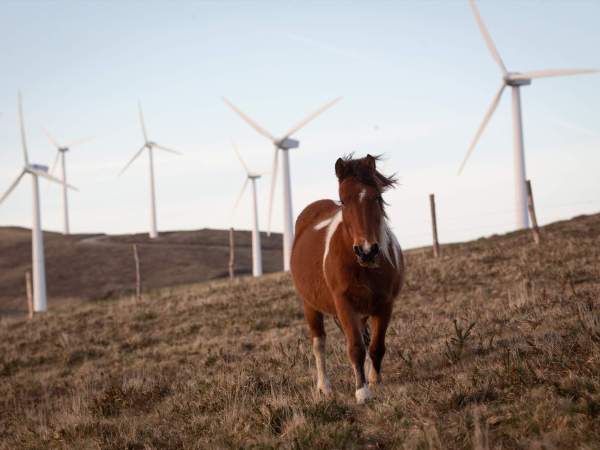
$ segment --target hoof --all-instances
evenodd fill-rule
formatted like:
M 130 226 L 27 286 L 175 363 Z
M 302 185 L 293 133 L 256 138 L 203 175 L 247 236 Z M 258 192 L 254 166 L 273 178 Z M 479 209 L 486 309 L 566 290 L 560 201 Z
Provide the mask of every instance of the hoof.
M 364 404 L 364 403 L 372 398 L 372 395 L 368 385 L 365 384 L 362 388 L 356 390 L 355 394 L 356 400 L 358 404 Z
M 327 397 L 328 397 L 332 396 L 333 392 L 329 380 L 326 380 L 326 381 L 317 385 L 317 391 L 321 394 Z

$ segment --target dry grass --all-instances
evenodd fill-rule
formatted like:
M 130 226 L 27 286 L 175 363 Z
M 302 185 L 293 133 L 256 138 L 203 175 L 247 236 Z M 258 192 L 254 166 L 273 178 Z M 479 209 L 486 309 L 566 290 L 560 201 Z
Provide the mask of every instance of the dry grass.
M 407 257 L 408 279 L 388 335 L 388 351 L 384 364 L 384 385 L 376 389 L 376 399 L 363 407 L 354 403 L 352 376 L 341 336 L 330 320 L 328 358 L 335 397 L 324 400 L 315 394 L 314 362 L 300 307 L 287 275 L 270 275 L 261 280 L 243 279 L 231 286 L 226 281 L 158 290 L 137 305 L 129 297 L 54 311 L 33 320 L 3 319 L 0 323 L 0 448 L 29 448 L 272 448 L 525 449 L 600 448 L 600 214 L 545 227 L 543 247 L 535 248 L 528 234 L 518 233 L 444 247 L 444 258 L 438 261 L 419 251 Z
M 203 229 L 194 231 L 162 232 L 159 239 L 150 240 L 147 234 L 123 235 L 66 235 L 50 232 L 44 233 L 48 295 L 48 301 L 51 308 L 65 304 L 81 303 L 91 299 L 108 299 L 129 294 L 134 290 L 135 278 L 132 244 L 137 244 L 140 257 L 143 289 L 156 289 L 211 280 L 228 276 L 229 240 L 228 231 Z M 23 228 L 0 227 L 0 316 L 21 314 L 26 311 L 24 278 L 26 270 L 31 270 L 31 231 Z M 282 267 L 281 235 L 262 233 L 263 268 L 266 273 L 280 271 Z M 251 274 L 251 232 L 238 230 L 235 234 L 236 252 L 236 273 Z

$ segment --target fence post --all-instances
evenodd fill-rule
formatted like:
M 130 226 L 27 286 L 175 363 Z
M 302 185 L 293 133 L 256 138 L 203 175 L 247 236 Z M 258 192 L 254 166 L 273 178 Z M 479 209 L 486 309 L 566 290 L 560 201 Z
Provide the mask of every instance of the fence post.
M 532 224 L 532 232 L 535 244 L 538 245 L 540 244 L 540 234 L 537 221 L 534 202 L 531 184 L 531 180 L 526 180 L 527 191 L 528 199 L 528 208 L 530 217 Z
M 235 254 L 234 231 L 235 230 L 232 226 L 229 230 L 229 276 L 230 280 L 234 280 L 234 274 Z
M 141 285 L 140 264 L 139 257 L 138 253 L 137 244 L 133 244 L 132 248 L 133 248 L 136 276 L 136 299 L 138 302 L 141 301 Z
M 32 285 L 31 272 L 27 271 L 25 275 L 26 283 L 27 306 L 28 310 L 28 318 L 31 319 L 33 318 L 33 296 Z
M 436 215 L 435 200 L 433 193 L 429 195 L 430 202 L 431 218 L 432 223 L 433 245 L 433 253 L 435 258 L 438 258 L 440 255 L 440 249 L 438 240 L 437 225 Z

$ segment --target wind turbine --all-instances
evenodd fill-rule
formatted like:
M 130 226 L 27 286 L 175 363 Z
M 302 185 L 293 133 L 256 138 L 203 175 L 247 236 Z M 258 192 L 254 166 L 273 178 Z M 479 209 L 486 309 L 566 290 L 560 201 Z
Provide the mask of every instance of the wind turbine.
M 138 102 L 139 115 L 144 142 L 143 146 L 139 149 L 120 172 L 119 176 L 123 174 L 125 171 L 142 153 L 146 149 L 148 150 L 149 160 L 150 182 L 151 218 L 151 225 L 149 235 L 151 239 L 158 238 L 156 215 L 155 184 L 154 175 L 153 149 L 157 149 L 176 154 L 181 155 L 182 153 L 160 145 L 148 139 L 147 133 L 144 120 L 141 102 Z
M 529 85 L 533 79 L 542 78 L 573 75 L 594 73 L 599 71 L 592 69 L 559 69 L 541 70 L 521 73 L 517 72 L 508 72 L 481 17 L 475 1 L 470 0 L 470 5 L 483 37 L 492 56 L 502 72 L 502 83 L 494 97 L 491 104 L 482 121 L 469 147 L 458 173 L 460 174 L 490 119 L 497 107 L 503 92 L 508 85 L 512 90 L 513 133 L 514 155 L 516 219 L 517 229 L 527 228 L 529 224 L 527 204 L 526 175 L 520 93 L 520 87 Z
M 253 264 L 252 269 L 254 278 L 263 275 L 262 264 L 261 243 L 258 219 L 258 212 L 256 188 L 256 180 L 260 178 L 261 175 L 250 171 L 240 154 L 233 141 L 232 144 L 234 150 L 246 173 L 246 179 L 235 203 L 232 213 L 235 211 L 250 181 L 252 188 L 253 210 L 252 248 L 252 258 Z
M 70 234 L 69 216 L 68 209 L 67 177 L 66 172 L 66 154 L 71 148 L 88 141 L 90 138 L 76 141 L 66 145 L 60 145 L 47 130 L 43 129 L 45 133 L 52 145 L 56 147 L 57 151 L 50 173 L 53 174 L 59 160 L 60 158 L 62 180 L 63 184 L 63 208 L 64 234 L 66 235 Z
M 283 221 L 284 225 L 283 240 L 283 263 L 284 271 L 289 271 L 290 260 L 293 238 L 293 221 L 292 200 L 289 158 L 288 150 L 299 147 L 299 141 L 290 137 L 319 115 L 339 101 L 342 97 L 338 97 L 329 102 L 308 116 L 291 129 L 282 138 L 276 138 L 239 109 L 227 99 L 223 98 L 224 102 L 246 122 L 260 134 L 268 138 L 274 145 L 274 156 L 272 174 L 272 178 L 269 201 L 268 228 L 269 234 L 271 229 L 271 220 L 274 192 L 276 183 L 279 151 L 282 151 L 283 195 Z
M 47 311 L 46 281 L 45 278 L 45 265 L 43 235 L 41 220 L 38 177 L 42 177 L 59 184 L 63 184 L 62 181 L 48 174 L 48 166 L 29 162 L 23 116 L 22 107 L 22 98 L 19 92 L 18 99 L 18 113 L 22 147 L 24 159 L 24 166 L 20 173 L 4 194 L 0 198 L 0 204 L 6 199 L 17 186 L 22 178 L 26 175 L 31 175 L 32 181 L 33 205 L 32 246 L 33 292 L 33 303 L 34 311 L 39 312 Z M 68 185 L 70 189 L 78 190 L 72 186 Z

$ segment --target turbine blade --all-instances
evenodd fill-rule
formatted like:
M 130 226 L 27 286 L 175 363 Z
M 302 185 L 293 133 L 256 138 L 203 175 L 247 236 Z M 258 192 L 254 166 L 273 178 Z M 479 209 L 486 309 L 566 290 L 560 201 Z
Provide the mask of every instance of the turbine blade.
M 138 101 L 138 109 L 140 121 L 144 139 L 144 142 L 147 143 L 148 141 L 147 132 L 144 119 L 141 103 L 141 101 Z
M 249 181 L 249 178 L 246 178 L 246 179 L 238 196 L 232 210 L 232 216 L 239 204 L 247 186 Z
M 0 198 L 0 204 L 4 203 L 3 202 L 10 194 L 16 187 L 24 175 L 26 170 L 22 170 L 18 177 L 14 181 Z
M 505 76 L 508 73 L 498 51 L 497 50 L 491 37 L 482 19 L 478 8 L 474 0 L 470 0 L 470 5 L 484 39 L 489 50 L 493 58 L 499 66 Z
M 25 165 L 29 164 L 28 157 L 27 146 L 23 115 L 22 100 L 22 95 L 20 91 L 18 94 L 18 110 L 19 122 L 21 137 L 22 147 L 24 155 Z
M 342 97 L 338 97 L 330 101 L 320 108 L 312 113 L 291 129 L 286 133 L 282 139 L 290 138 L 290 136 L 298 131 L 307 124 L 319 115 L 331 107 L 339 101 L 340 101 Z
M 600 70 L 594 69 L 551 69 L 545 70 L 534 71 L 516 74 L 512 74 L 509 76 L 509 80 L 516 80 L 531 79 L 551 77 L 576 75 L 598 73 Z
M 276 138 L 250 118 L 250 117 L 240 110 L 234 105 L 226 98 L 222 97 L 223 101 L 247 123 L 259 133 L 264 136 L 271 140 L 272 142 L 276 142 Z
M 183 153 L 157 144 L 154 144 L 153 147 L 154 147 L 161 150 L 179 155 L 183 155 Z
M 43 130 L 45 135 L 46 135 L 51 144 L 55 146 L 58 150 L 60 147 L 60 146 L 58 143 L 45 127 L 42 127 Z
M 73 141 L 64 146 L 67 148 L 70 149 L 74 147 L 79 146 L 85 143 L 87 143 L 93 140 L 95 138 L 91 137 L 86 137 L 88 138 L 77 139 L 79 140 Z
M 34 169 L 28 169 L 29 172 L 53 182 L 58 183 L 56 184 L 64 185 L 70 189 L 77 191 L 79 190 L 75 187 L 67 183 L 63 183 L 63 181 L 51 175 L 46 172 Z
M 125 166 L 119 173 L 119 176 L 121 176 L 125 171 L 133 162 L 133 161 L 139 157 L 142 152 L 146 147 L 146 144 L 144 144 L 135 154 L 129 161 Z
M 248 176 L 249 174 L 250 176 L 250 171 L 248 167 L 244 161 L 235 143 L 231 139 L 231 143 L 234 151 L 237 157 L 244 168 Z
M 497 92 L 492 101 L 492 102 L 483 119 L 478 130 L 469 147 L 465 157 L 459 169 L 458 174 L 460 175 L 467 161 L 474 149 L 478 141 L 486 126 L 497 107 L 499 103 L 501 96 L 506 85 L 503 83 Z
M 269 201 L 268 220 L 268 224 L 267 233 L 270 237 L 271 231 L 271 225 L 272 211 L 274 196 L 275 189 L 276 185 L 278 165 L 278 159 L 279 147 L 276 146 L 274 156 L 273 166 L 271 174 L 272 176 L 270 192 Z
M 57 151 L 56 154 L 55 158 L 51 167 L 50 173 L 54 173 L 54 171 L 58 162 L 59 157 L 60 155 L 60 151 Z

